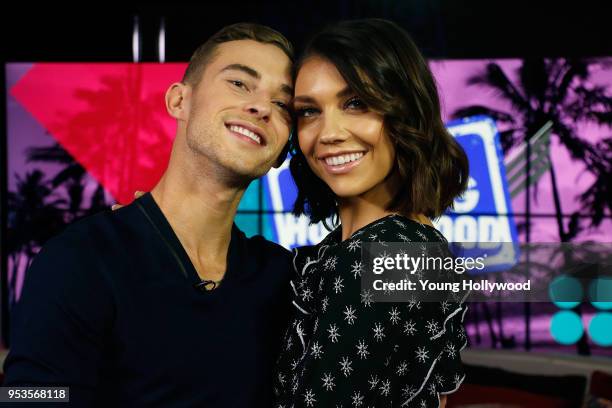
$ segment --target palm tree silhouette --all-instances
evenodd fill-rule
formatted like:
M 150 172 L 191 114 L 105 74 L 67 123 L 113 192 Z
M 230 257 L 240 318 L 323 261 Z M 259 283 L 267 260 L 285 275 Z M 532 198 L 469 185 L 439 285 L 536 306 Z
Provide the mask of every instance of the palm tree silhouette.
M 96 187 L 94 192 L 91 196 L 87 206 L 84 202 L 85 197 L 84 193 L 87 180 L 87 170 L 82 166 L 57 142 L 52 145 L 43 147 L 33 147 L 26 150 L 26 157 L 28 162 L 54 163 L 65 166 L 51 179 L 50 184 L 54 190 L 64 188 L 68 199 L 66 207 L 61 209 L 65 212 L 65 220 L 67 224 L 73 222 L 79 218 L 99 212 L 108 208 L 110 204 L 106 201 L 104 188 L 101 184 L 96 182 Z
M 83 153 L 82 161 L 86 162 L 93 157 L 102 157 L 105 165 L 104 172 L 112 175 L 115 184 L 131 191 L 144 188 L 139 184 L 130 184 L 139 179 L 139 174 L 133 174 L 133 166 L 128 165 L 138 160 L 143 173 L 159 169 L 158 163 L 166 163 L 168 150 L 159 146 L 169 147 L 168 136 L 163 125 L 163 109 L 163 91 L 143 93 L 143 78 L 141 65 L 128 66 L 126 75 L 106 76 L 100 78 L 101 87 L 97 89 L 79 89 L 75 91 L 76 97 L 88 107 L 69 116 L 59 116 L 57 129 L 74 140 L 95 140 Z M 93 193 L 87 196 L 85 188 L 90 180 L 86 169 L 67 151 L 58 142 L 48 146 L 30 148 L 26 152 L 27 162 L 54 163 L 62 166 L 60 171 L 47 180 L 41 170 L 35 170 L 22 178 L 17 176 L 17 189 L 9 193 L 8 251 L 13 273 L 8 295 L 9 310 L 16 301 L 16 274 L 28 266 L 37 251 L 48 239 L 57 234 L 68 224 L 82 217 L 109 209 L 110 203 L 106 201 L 105 189 L 98 181 Z M 146 137 L 137 139 L 121 136 L 132 135 L 142 129 L 146 130 Z M 5 345 L 8 339 L 7 330 L 3 330 Z
M 611 185 L 611 138 L 606 138 L 596 146 L 579 135 L 576 124 L 580 122 L 591 122 L 609 127 L 612 123 L 612 97 L 608 96 L 606 86 L 593 86 L 589 81 L 589 68 L 598 64 L 607 65 L 611 62 L 580 58 L 560 59 L 531 58 L 523 60 L 518 72 L 518 83 L 513 83 L 497 63 L 488 63 L 483 71 L 469 78 L 466 84 L 480 86 L 494 90 L 503 99 L 510 103 L 513 112 L 505 112 L 481 105 L 473 105 L 460 108 L 453 113 L 454 118 L 484 114 L 509 127 L 500 134 L 503 152 L 521 143 L 527 142 L 549 120 L 553 122 L 552 133 L 567 150 L 573 159 L 584 163 L 586 170 L 595 176 L 595 183 L 577 197 L 590 212 L 592 226 L 599 226 L 606 212 L 612 212 Z M 572 214 L 567 230 L 564 225 L 554 165 L 550 162 L 550 173 L 556 217 L 560 241 L 567 242 L 574 238 L 582 229 L 579 211 Z M 525 348 L 530 350 L 530 305 L 525 303 L 526 336 Z M 526 196 L 526 219 L 524 227 L 528 243 L 530 233 L 529 204 L 530 196 L 528 188 Z M 577 345 L 580 354 L 589 354 L 588 345 L 584 336 Z
M 480 114 L 488 115 L 509 128 L 499 133 L 504 152 L 517 145 L 527 141 L 549 120 L 553 122 L 552 133 L 568 151 L 572 158 L 585 164 L 586 170 L 594 175 L 596 179 L 594 186 L 601 189 L 600 193 L 593 195 L 588 188 L 579 198 L 586 207 L 592 210 L 591 225 L 599 226 L 606 210 L 611 211 L 609 196 L 602 193 L 610 190 L 604 182 L 609 180 L 610 146 L 612 142 L 609 136 L 595 146 L 579 135 L 576 124 L 580 122 L 594 122 L 599 125 L 612 126 L 612 97 L 608 95 L 606 86 L 595 86 L 589 83 L 589 67 L 597 65 L 609 66 L 611 62 L 586 59 L 553 59 L 535 58 L 524 60 L 518 71 L 519 79 L 517 84 L 513 83 L 498 64 L 493 62 L 489 63 L 483 71 L 468 78 L 467 84 L 481 86 L 492 89 L 502 98 L 511 103 L 512 112 L 505 112 L 480 105 L 473 105 L 457 109 L 453 114 L 454 117 L 465 117 Z M 560 241 L 565 242 L 574 237 L 568 235 L 560 222 Z M 554 194 L 558 197 L 558 191 L 554 177 L 554 167 L 551 163 L 551 174 Z M 557 218 L 561 220 L 562 212 L 558 209 Z
M 17 273 L 28 265 L 37 250 L 51 237 L 61 230 L 65 224 L 64 215 L 61 206 L 66 203 L 64 199 L 57 196 L 49 181 L 44 179 L 44 175 L 39 169 L 26 174 L 23 178 L 17 175 L 17 182 L 16 191 L 8 191 L 8 221 L 7 236 L 9 261 L 12 266 L 12 277 L 9 288 L 9 308 L 16 303 L 16 291 Z
M 77 89 L 74 96 L 87 107 L 69 116 L 59 117 L 57 129 L 63 133 L 67 139 L 90 141 L 86 149 L 80 149 L 78 160 L 82 163 L 98 163 L 98 172 L 108 176 L 105 181 L 107 190 L 112 192 L 129 191 L 129 197 L 135 191 L 144 189 L 142 182 L 143 176 L 153 173 L 161 175 L 159 163 L 166 164 L 171 144 L 164 126 L 167 115 L 163 109 L 164 91 L 144 92 L 142 67 L 136 64 L 127 68 L 123 75 L 106 75 L 99 78 L 100 89 Z M 133 137 L 144 133 L 145 137 Z M 139 166 L 133 166 L 137 161 Z

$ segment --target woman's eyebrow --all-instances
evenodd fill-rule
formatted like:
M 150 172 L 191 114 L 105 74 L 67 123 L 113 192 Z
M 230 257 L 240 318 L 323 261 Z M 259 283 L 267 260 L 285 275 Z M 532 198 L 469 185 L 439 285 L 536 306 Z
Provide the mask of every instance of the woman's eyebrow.
M 336 97 L 339 98 L 343 98 L 348 96 L 354 94 L 354 91 L 348 86 L 347 86 L 344 88 L 336 94 Z
M 349 86 L 347 86 L 343 88 L 343 89 L 336 93 L 336 98 L 340 99 L 346 97 L 355 93 Z M 299 95 L 294 97 L 294 102 L 312 103 L 316 102 L 314 98 L 308 95 Z
M 306 103 L 314 103 L 315 101 L 316 100 L 312 97 L 307 95 L 300 95 L 295 97 L 294 96 L 293 103 L 299 102 Z

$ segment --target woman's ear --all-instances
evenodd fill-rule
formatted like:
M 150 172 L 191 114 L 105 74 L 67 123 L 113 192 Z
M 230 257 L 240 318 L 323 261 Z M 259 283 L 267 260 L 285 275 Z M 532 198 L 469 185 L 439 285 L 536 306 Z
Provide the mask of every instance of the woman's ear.
M 188 85 L 181 82 L 176 82 L 171 85 L 166 92 L 165 99 L 166 108 L 169 115 L 178 120 L 186 120 L 188 116 L 189 106 L 189 99 L 191 92 L 191 87 Z

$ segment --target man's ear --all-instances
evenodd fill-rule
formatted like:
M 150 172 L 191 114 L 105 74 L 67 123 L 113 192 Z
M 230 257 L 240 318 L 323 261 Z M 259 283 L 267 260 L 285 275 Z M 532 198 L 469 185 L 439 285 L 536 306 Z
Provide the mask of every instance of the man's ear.
M 289 145 L 290 147 L 289 141 L 288 141 L 283 148 L 274 165 L 272 166 L 275 168 L 279 168 L 284 162 L 286 158 L 289 151 Z
M 171 85 L 166 92 L 165 99 L 166 108 L 169 115 L 178 120 L 186 120 L 188 115 L 189 105 L 189 99 L 191 92 L 191 87 L 188 85 L 181 82 L 176 82 Z

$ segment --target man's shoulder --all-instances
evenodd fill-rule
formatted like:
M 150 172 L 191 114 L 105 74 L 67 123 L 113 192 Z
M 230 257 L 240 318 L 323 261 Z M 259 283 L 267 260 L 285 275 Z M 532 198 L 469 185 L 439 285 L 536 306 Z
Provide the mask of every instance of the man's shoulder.
M 260 235 L 256 235 L 251 237 L 247 237 L 242 231 L 238 229 L 239 234 L 243 237 L 244 241 L 249 249 L 254 252 L 258 252 L 268 257 L 279 258 L 277 259 L 285 261 L 291 258 L 291 252 L 277 243 L 271 241 Z
M 108 209 L 95 214 L 84 217 L 74 222 L 67 226 L 62 234 L 58 238 L 64 235 L 67 237 L 78 237 L 83 243 L 102 242 L 109 240 L 121 241 L 133 239 L 133 235 L 142 229 L 144 219 L 136 205 L 131 204 L 114 211 Z
M 127 206 L 115 211 L 107 210 L 84 217 L 66 226 L 64 230 L 47 241 L 40 252 L 52 252 L 60 256 L 72 254 L 81 258 L 96 254 L 100 250 L 107 250 L 115 246 L 121 246 L 126 241 L 133 240 L 141 222 L 134 206 Z

